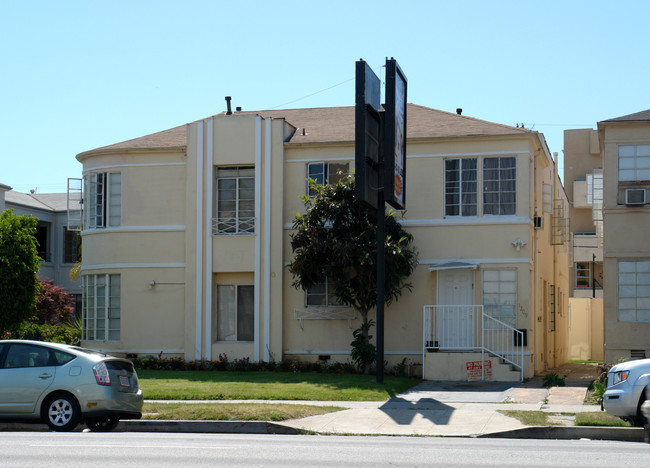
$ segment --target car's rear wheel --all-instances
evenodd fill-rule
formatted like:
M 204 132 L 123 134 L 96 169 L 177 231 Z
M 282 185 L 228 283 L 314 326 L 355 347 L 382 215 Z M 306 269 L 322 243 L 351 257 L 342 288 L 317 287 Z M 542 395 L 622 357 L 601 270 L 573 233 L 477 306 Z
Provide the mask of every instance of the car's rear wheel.
M 109 432 L 113 430 L 118 425 L 119 421 L 119 416 L 108 416 L 104 417 L 88 418 L 86 420 L 86 424 L 89 429 L 94 432 Z
M 79 405 L 76 399 L 72 395 L 64 393 L 58 393 L 49 397 L 44 404 L 42 412 L 42 416 L 45 422 L 52 430 L 60 432 L 71 431 L 78 425 L 81 417 L 81 413 Z

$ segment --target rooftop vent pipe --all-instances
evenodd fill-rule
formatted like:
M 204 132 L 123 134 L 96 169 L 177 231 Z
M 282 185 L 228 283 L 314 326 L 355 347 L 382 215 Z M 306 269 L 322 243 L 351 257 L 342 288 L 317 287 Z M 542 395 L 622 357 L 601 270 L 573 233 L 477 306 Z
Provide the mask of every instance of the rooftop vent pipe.
M 227 110 L 226 115 L 232 115 L 231 104 L 231 96 L 226 96 L 225 99 L 227 103 Z

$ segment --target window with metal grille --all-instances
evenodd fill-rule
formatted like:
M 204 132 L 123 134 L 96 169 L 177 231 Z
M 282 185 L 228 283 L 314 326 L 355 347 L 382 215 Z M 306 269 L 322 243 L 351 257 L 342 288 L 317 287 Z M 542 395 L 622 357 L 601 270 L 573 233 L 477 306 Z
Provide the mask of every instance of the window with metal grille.
M 549 332 L 554 332 L 556 328 L 556 289 L 554 285 L 549 285 L 548 290 L 548 299 L 547 303 L 548 307 L 548 313 L 549 321 L 548 325 Z
M 213 234 L 245 234 L 254 233 L 255 229 L 255 167 L 223 167 L 217 169 L 216 179 L 217 185 L 216 217 L 213 221 Z

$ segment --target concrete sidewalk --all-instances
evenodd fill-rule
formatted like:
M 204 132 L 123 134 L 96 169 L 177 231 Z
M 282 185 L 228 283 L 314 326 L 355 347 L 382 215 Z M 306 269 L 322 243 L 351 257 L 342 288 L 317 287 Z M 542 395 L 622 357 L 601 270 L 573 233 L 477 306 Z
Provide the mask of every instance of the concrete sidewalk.
M 340 402 L 328 402 L 333 405 L 347 407 L 348 410 L 295 420 L 285 421 L 281 424 L 298 429 L 320 433 L 341 434 L 367 434 L 390 435 L 480 436 L 523 429 L 527 427 L 515 419 L 501 414 L 499 410 L 543 411 L 551 413 L 574 413 L 588 411 L 600 411 L 600 407 L 584 405 L 587 387 L 556 387 L 549 390 L 542 388 L 522 388 L 519 383 L 488 382 L 423 382 L 404 393 L 372 407 L 367 402 L 363 405 Z

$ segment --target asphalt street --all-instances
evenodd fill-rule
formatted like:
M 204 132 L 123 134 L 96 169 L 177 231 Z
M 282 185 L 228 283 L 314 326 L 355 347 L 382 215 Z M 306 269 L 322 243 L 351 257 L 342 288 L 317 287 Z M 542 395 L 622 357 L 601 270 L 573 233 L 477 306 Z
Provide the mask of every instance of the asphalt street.
M 0 439 L 1 467 L 64 467 L 69 468 L 94 466 L 111 467 L 239 467 L 259 466 L 266 467 L 340 467 L 344 466 L 367 467 L 422 467 L 426 466 L 447 467 L 553 467 L 636 466 L 650 466 L 650 451 L 645 444 L 621 442 L 582 440 L 573 441 L 406 437 L 382 437 L 285 435 L 111 433 L 3 433 Z

